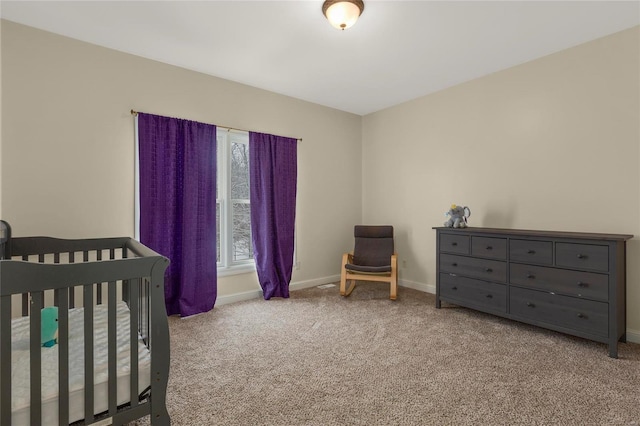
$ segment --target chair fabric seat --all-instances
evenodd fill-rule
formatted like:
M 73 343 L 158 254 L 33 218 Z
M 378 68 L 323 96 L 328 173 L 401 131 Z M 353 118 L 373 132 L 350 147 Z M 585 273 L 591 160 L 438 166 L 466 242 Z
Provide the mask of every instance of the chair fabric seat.
M 361 273 L 377 274 L 384 273 L 388 273 L 392 271 L 392 265 L 378 266 L 367 266 L 351 264 L 345 264 L 345 269 Z

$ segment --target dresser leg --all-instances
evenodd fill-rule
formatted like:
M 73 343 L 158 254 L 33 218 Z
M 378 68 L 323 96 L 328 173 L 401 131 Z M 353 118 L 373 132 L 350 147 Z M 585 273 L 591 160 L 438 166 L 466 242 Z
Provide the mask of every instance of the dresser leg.
M 616 359 L 618 358 L 617 346 L 617 342 L 614 344 L 610 344 L 609 347 L 609 357 Z
M 442 308 L 441 307 L 441 302 L 439 298 L 436 298 L 435 308 L 436 307 L 438 309 Z

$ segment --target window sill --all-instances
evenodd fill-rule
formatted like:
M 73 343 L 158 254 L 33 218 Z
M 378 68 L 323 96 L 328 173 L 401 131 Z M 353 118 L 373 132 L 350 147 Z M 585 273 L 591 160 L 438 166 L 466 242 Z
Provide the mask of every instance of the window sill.
M 217 267 L 217 276 L 220 277 L 230 276 L 240 274 L 253 272 L 256 270 L 254 261 L 246 264 L 235 265 L 228 267 Z

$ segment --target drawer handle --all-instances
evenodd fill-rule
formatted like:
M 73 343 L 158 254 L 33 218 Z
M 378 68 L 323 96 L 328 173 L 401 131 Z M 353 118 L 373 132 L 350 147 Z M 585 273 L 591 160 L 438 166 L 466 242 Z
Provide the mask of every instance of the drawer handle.
M 493 272 L 492 268 L 485 268 L 485 272 L 489 273 Z
M 456 267 L 459 265 L 455 262 L 454 261 L 451 265 L 451 266 Z
M 579 313 L 578 312 L 577 317 L 583 319 L 581 318 L 586 318 L 586 314 L 585 316 L 583 313 Z
M 457 287 L 455 286 L 451 288 L 453 289 L 451 290 L 457 290 Z
M 527 302 L 527 306 L 532 308 L 535 307 L 535 304 L 530 302 Z
M 493 298 L 492 294 L 488 294 L 487 293 L 486 298 L 492 299 L 490 298 Z
M 456 242 L 452 242 L 451 244 L 452 246 L 456 246 L 459 244 Z
M 583 282 L 579 282 L 577 283 L 578 287 L 580 287 L 584 288 L 588 287 L 588 283 Z
M 531 249 L 530 249 L 526 252 L 529 254 L 535 254 L 536 252 L 535 250 Z
M 577 257 L 579 259 L 586 259 L 587 257 L 587 255 L 582 254 L 578 254 Z
M 535 279 L 535 275 L 531 274 L 528 274 L 527 277 L 529 279 Z
M 492 246 L 488 246 L 487 245 L 486 250 L 491 250 L 494 248 Z

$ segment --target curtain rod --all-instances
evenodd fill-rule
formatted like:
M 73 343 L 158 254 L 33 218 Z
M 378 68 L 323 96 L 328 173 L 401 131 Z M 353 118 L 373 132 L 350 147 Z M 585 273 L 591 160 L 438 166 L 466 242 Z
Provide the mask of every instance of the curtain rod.
M 220 127 L 229 130 L 227 131 L 232 131 L 251 132 L 248 130 L 240 129 L 227 126 L 217 125 L 216 126 L 216 127 Z M 136 116 L 139 112 L 132 109 L 131 110 L 131 115 Z M 292 138 L 290 139 L 295 139 L 300 142 L 304 139 L 300 138 Z

